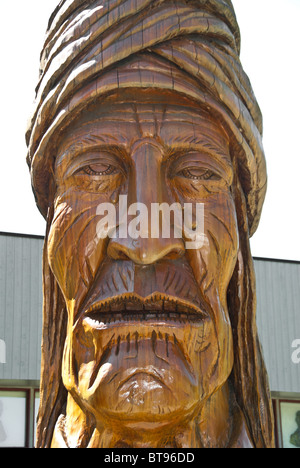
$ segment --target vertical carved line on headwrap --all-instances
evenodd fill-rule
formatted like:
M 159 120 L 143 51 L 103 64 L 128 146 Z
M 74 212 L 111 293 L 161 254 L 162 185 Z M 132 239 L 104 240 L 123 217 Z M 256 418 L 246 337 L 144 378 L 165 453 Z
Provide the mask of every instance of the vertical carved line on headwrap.
M 110 92 L 127 87 L 167 89 L 189 96 L 221 114 L 237 142 L 244 150 L 241 167 L 249 167 L 248 175 L 241 179 L 247 198 L 249 213 L 249 224 L 252 235 L 257 227 L 265 192 L 265 166 L 261 140 L 262 121 L 261 114 L 248 78 L 242 69 L 239 57 L 240 34 L 231 0 L 183 0 L 170 3 L 166 0 L 112 0 L 104 2 L 99 0 L 65 0 L 60 3 L 51 19 L 41 60 L 42 75 L 34 108 L 26 136 L 28 151 L 27 161 L 30 167 L 36 200 L 42 213 L 46 217 L 48 173 L 52 163 L 51 152 L 51 141 L 57 138 L 63 128 L 86 106 Z M 148 56 L 152 60 L 147 64 Z
M 228 304 L 233 333 L 234 347 L 236 351 L 232 376 L 233 383 L 238 403 L 246 419 L 249 430 L 256 448 L 271 448 L 275 447 L 274 438 L 273 423 L 274 419 L 267 374 L 258 335 L 256 321 L 256 313 L 255 272 L 249 244 L 247 214 L 245 198 L 239 182 L 236 181 L 235 201 L 237 208 L 240 238 L 240 249 L 236 267 L 228 291 Z
M 42 362 L 40 390 L 40 406 L 37 425 L 37 437 L 36 448 L 49 448 L 51 445 L 52 437 L 55 425 L 59 417 L 66 402 L 67 394 L 62 382 L 61 373 L 61 358 L 65 341 L 66 333 L 67 315 L 65 302 L 61 292 L 48 263 L 48 236 L 53 216 L 53 206 L 49 211 L 47 223 L 47 230 L 44 244 L 43 259 L 43 293 L 44 297 L 43 310 Z

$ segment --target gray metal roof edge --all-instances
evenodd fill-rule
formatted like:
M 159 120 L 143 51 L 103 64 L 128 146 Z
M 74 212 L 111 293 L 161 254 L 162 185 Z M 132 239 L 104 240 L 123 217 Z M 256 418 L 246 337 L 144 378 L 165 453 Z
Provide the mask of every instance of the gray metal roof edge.
M 0 231 L 0 236 L 14 237 L 21 238 L 28 238 L 44 240 L 44 236 L 40 235 L 29 234 L 21 233 L 16 233 Z M 300 266 L 300 260 L 279 259 L 277 258 L 257 257 L 255 256 L 252 258 L 257 261 L 263 261 L 281 263 L 299 264 Z

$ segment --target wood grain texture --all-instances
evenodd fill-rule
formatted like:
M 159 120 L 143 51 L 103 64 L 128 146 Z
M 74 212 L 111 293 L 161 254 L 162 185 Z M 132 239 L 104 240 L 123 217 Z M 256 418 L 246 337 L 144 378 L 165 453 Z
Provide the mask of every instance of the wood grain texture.
M 257 336 L 255 313 L 255 280 L 248 238 L 257 228 L 266 187 L 265 163 L 261 139 L 262 125 L 260 111 L 248 79 L 239 61 L 239 31 L 231 3 L 217 0 L 184 2 L 116 0 L 112 2 L 61 2 L 51 19 L 43 52 L 35 108 L 27 134 L 29 164 L 38 206 L 47 219 L 47 233 L 44 250 L 44 319 L 41 396 L 37 441 L 37 447 L 272 447 L 274 443 L 272 414 L 266 373 Z M 119 212 L 125 196 L 130 208 L 126 228 L 134 223 L 132 207 L 143 206 L 151 212 L 153 205 L 177 206 L 183 215 L 187 204 L 205 207 L 200 244 L 190 250 L 191 231 L 183 230 L 178 237 L 178 218 L 172 218 L 168 235 L 164 235 L 163 216 L 156 224 L 152 215 L 135 224 L 139 235 L 124 234 L 124 220 L 120 214 L 108 228 L 101 220 L 99 207 L 108 206 Z M 191 217 L 191 227 L 196 226 L 196 217 Z

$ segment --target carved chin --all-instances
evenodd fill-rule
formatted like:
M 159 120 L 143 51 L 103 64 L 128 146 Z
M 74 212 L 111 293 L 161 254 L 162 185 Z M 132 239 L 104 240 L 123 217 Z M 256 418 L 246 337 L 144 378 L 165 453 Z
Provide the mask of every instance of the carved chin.
M 93 413 L 98 420 L 116 420 L 156 422 L 189 416 L 203 399 L 208 391 L 208 383 L 219 356 L 212 344 L 214 334 L 211 320 L 189 315 L 162 314 L 156 315 L 153 311 L 142 316 L 136 313 L 122 320 L 115 316 L 113 322 L 107 321 L 86 318 L 77 325 L 73 340 L 73 367 L 75 373 L 76 391 L 88 410 Z M 85 356 L 83 363 L 81 356 Z

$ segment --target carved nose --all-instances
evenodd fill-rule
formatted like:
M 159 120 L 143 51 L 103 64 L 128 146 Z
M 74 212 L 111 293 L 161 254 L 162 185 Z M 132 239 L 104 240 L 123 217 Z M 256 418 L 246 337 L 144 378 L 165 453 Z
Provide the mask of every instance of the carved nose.
M 185 252 L 184 242 L 180 239 L 141 239 L 143 238 L 135 239 L 128 238 L 126 239 L 121 239 L 111 240 L 108 246 L 108 256 L 115 260 L 132 260 L 135 264 L 146 265 L 153 264 L 161 260 L 174 260 L 183 256 Z
M 151 222 L 147 223 L 148 217 L 148 209 L 152 210 L 152 203 L 156 204 L 160 204 L 164 202 L 170 205 L 174 201 L 168 199 L 168 193 L 165 186 L 165 179 L 161 169 L 162 149 L 156 141 L 142 140 L 136 142 L 132 150 L 132 159 L 134 163 L 134 170 L 131 175 L 130 188 L 128 195 L 128 203 L 133 209 L 134 205 L 144 216 L 140 222 L 140 230 L 144 233 L 137 238 L 130 236 L 128 231 L 123 239 L 121 235 L 116 239 L 112 239 L 109 243 L 107 252 L 110 257 L 116 260 L 130 260 L 137 264 L 144 265 L 150 265 L 164 259 L 176 259 L 184 255 L 185 251 L 185 246 L 183 240 L 175 236 L 175 229 L 170 220 L 170 230 L 168 236 L 164 236 L 161 229 L 159 217 L 154 222 L 151 215 Z M 152 238 L 152 227 L 156 226 L 156 234 Z

